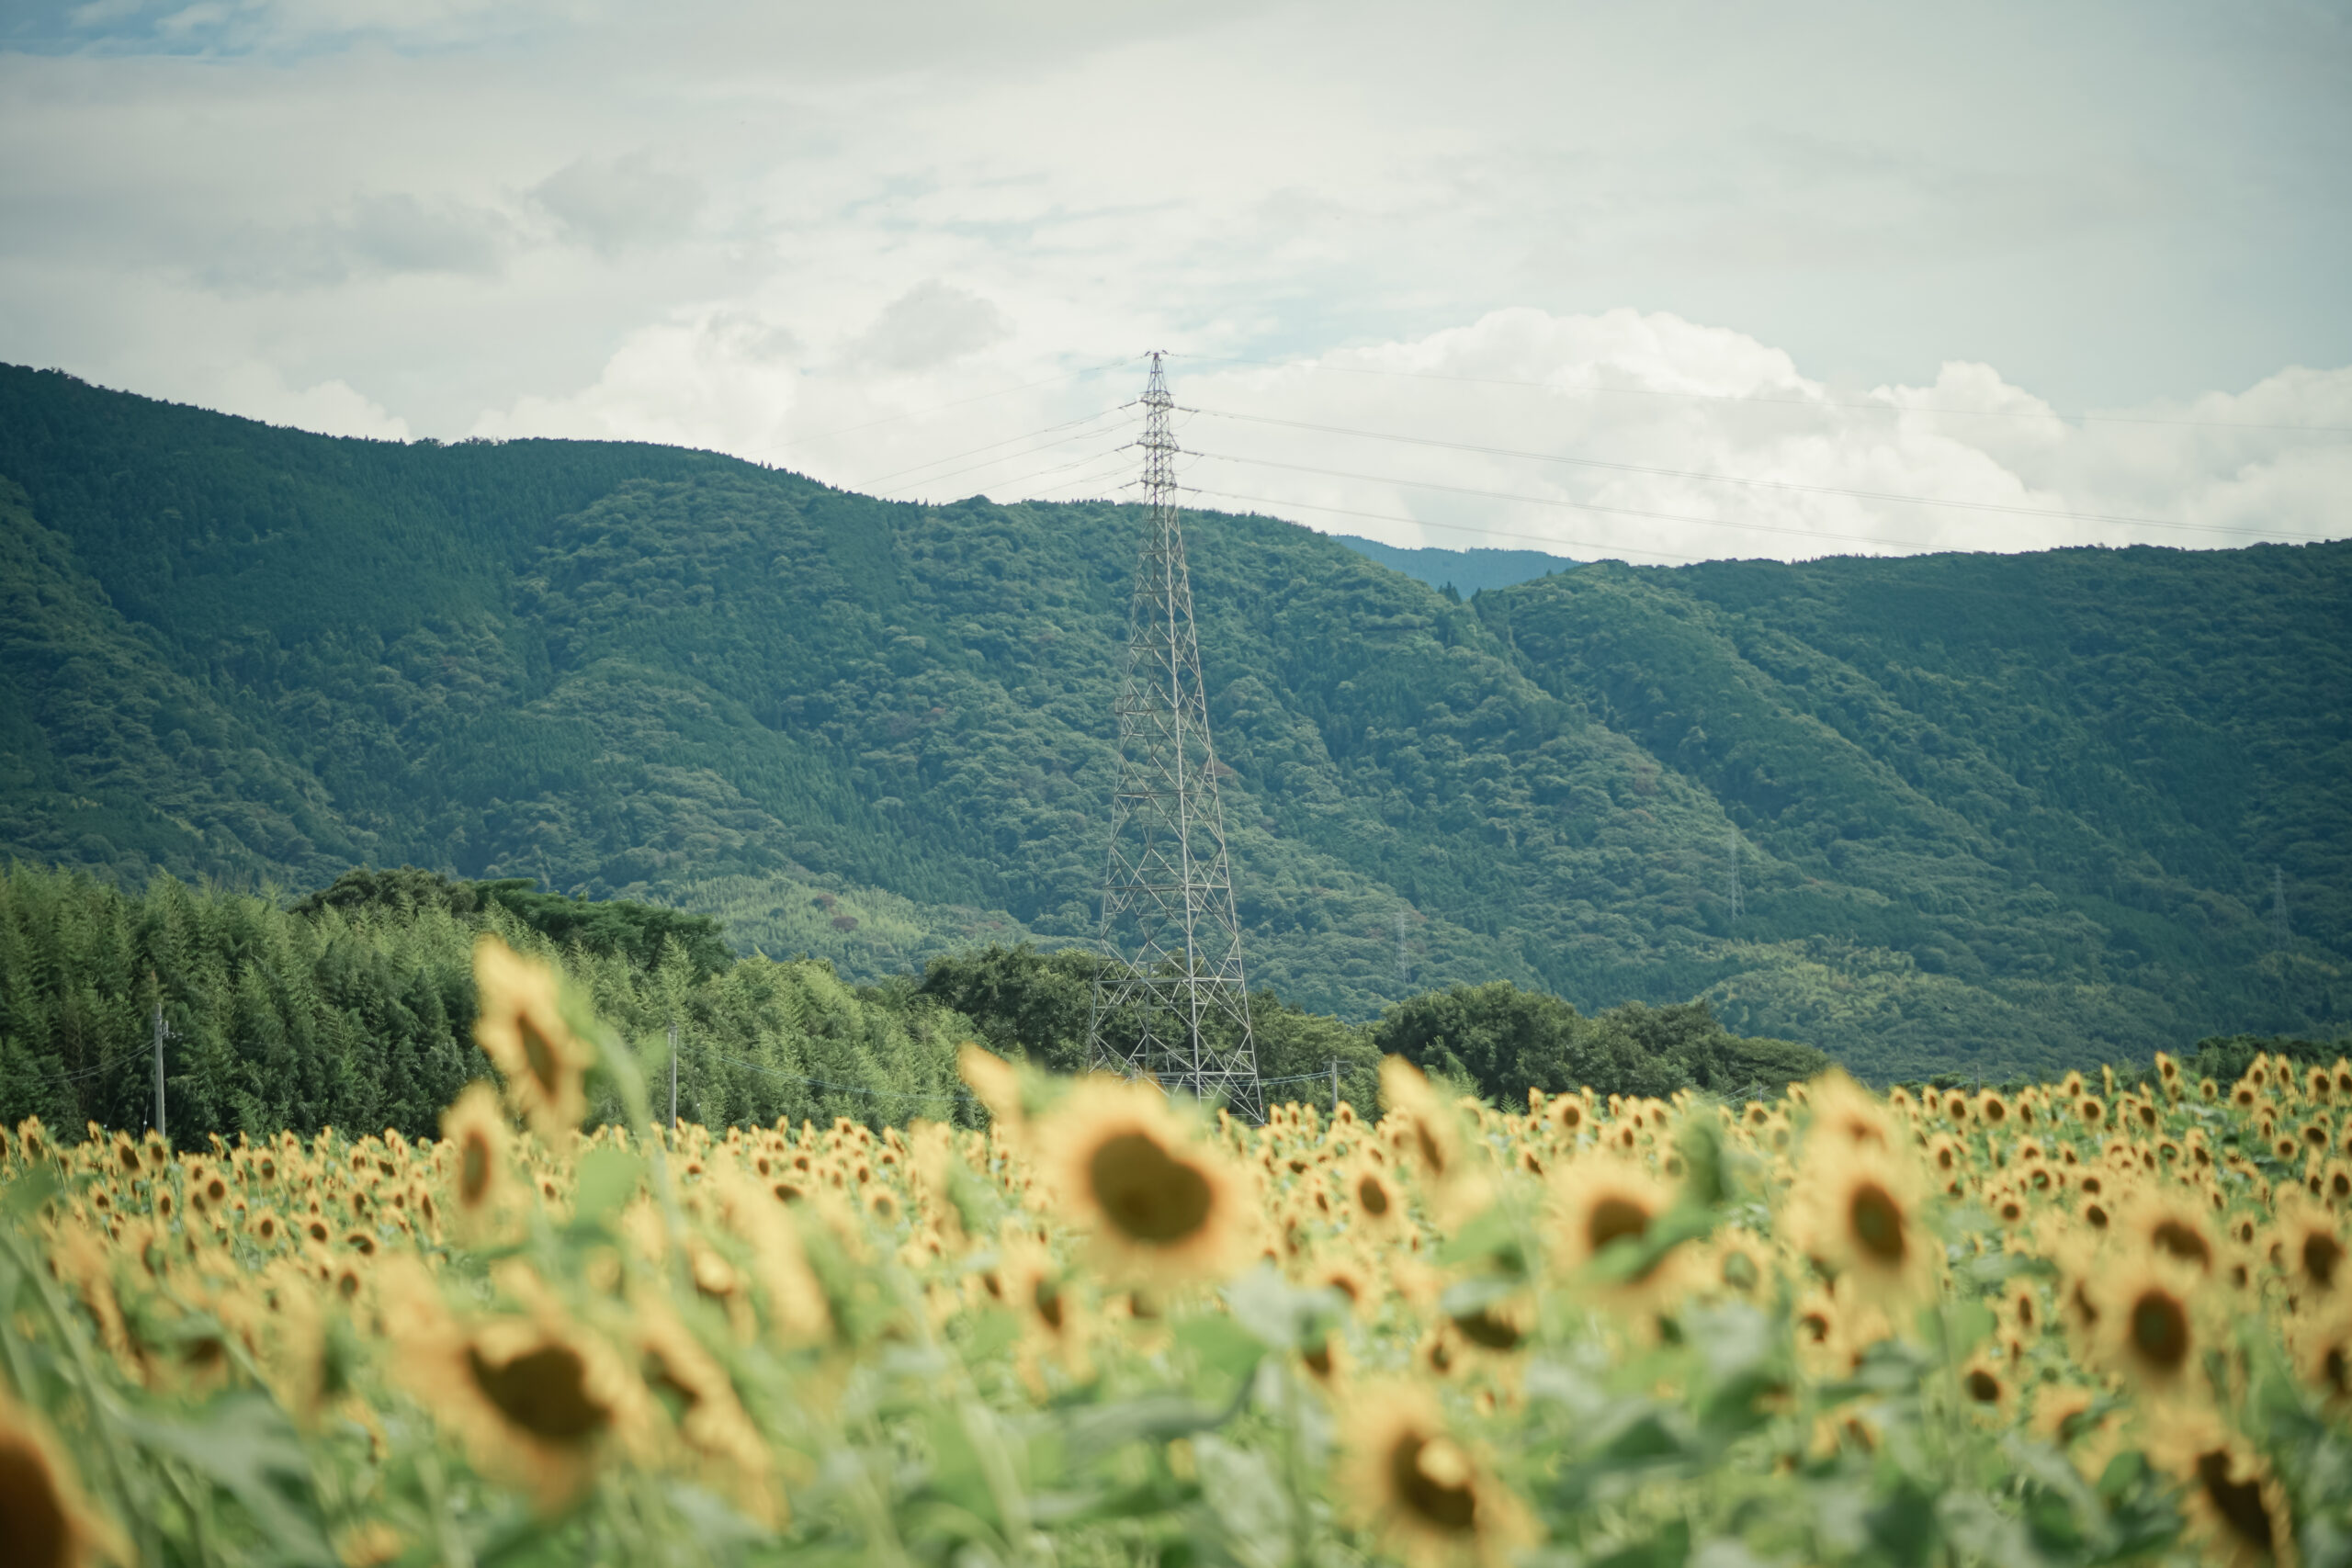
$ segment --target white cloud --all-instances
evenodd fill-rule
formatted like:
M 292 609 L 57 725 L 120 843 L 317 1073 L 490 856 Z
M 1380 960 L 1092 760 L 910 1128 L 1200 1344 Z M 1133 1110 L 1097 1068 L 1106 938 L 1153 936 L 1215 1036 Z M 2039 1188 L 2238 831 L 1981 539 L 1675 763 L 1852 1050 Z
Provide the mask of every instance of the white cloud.
M 254 362 L 228 367 L 217 376 L 220 409 L 250 419 L 330 434 L 407 442 L 413 436 L 407 423 L 341 379 L 331 379 L 300 389 L 289 387 L 273 367 Z
M 847 344 L 844 357 L 851 363 L 890 372 L 923 371 L 1001 344 L 1013 335 L 1004 313 L 991 302 L 968 290 L 933 279 L 918 285 L 887 305 L 869 328 Z
M 684 171 L 666 167 L 642 150 L 616 159 L 582 158 L 571 163 L 533 188 L 532 197 L 557 220 L 565 235 L 608 257 L 638 245 L 654 245 L 681 240 L 706 202 L 701 184 Z
M 1131 398 L 1130 381 L 1073 372 L 1153 345 L 1332 366 L 1286 378 L 1201 359 L 1178 361 L 1182 395 L 1248 410 L 1630 464 L 2059 510 L 2331 532 L 2335 446 L 2213 423 L 2340 423 L 2352 318 L 2338 260 L 2352 239 L 2351 30 L 2308 7 L 2148 17 L 2127 0 L 1900 13 L 1835 0 L 1768 13 L 1733 6 L 1590 7 L 1001 0 L 876 6 L 466 0 L 161 0 L 90 11 L 28 54 L 0 51 L 0 140 L 37 154 L 0 161 L 0 353 L 137 389 L 233 406 L 254 365 L 292 389 L 343 383 L 419 433 L 623 434 L 721 446 L 842 481 L 1000 489 L 1091 450 L 1054 427 Z M 1228 467 L 1225 491 L 1277 497 L 1335 528 L 1391 529 L 1305 503 L 1472 525 L 1665 552 L 1798 551 L 1855 540 L 2000 545 L 2064 535 L 2075 522 L 1562 465 L 1198 420 L 1186 438 L 1233 455 L 1622 508 L 1600 513 L 1333 475 Z M 1544 381 L 1553 393 L 1342 373 L 1338 366 Z M 2085 405 L 2199 425 L 2084 425 Z M 1055 445 L 935 461 L 1029 430 Z M 1117 457 L 1048 476 L 1080 488 Z

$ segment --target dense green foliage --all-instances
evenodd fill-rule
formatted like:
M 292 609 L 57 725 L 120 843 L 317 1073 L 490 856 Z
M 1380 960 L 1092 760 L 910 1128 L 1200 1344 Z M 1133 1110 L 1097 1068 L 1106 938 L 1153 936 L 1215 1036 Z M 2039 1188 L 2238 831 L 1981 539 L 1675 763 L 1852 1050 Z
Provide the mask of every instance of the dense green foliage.
M 575 943 L 594 954 L 623 956 L 640 968 L 650 968 L 662 961 L 665 945 L 674 943 L 698 978 L 727 967 L 734 956 L 717 918 L 626 900 L 601 900 L 540 892 L 527 877 L 469 883 L 405 865 L 396 869 L 358 868 L 345 874 L 328 887 L 303 897 L 291 907 L 295 914 L 314 916 L 329 908 L 344 910 L 383 909 L 404 914 L 433 908 L 458 916 L 480 915 L 493 904 L 560 948 Z
M 15 867 L 0 879 L 0 1120 L 36 1114 L 64 1132 L 89 1122 L 135 1130 L 152 1125 L 152 1024 L 158 1003 L 166 1027 L 166 1121 L 175 1144 L 200 1147 L 206 1133 L 396 1129 L 412 1137 L 434 1134 L 442 1110 L 486 1065 L 474 1045 L 473 942 L 485 931 L 559 962 L 650 1060 L 667 1060 L 667 1028 L 678 1025 L 681 1113 L 712 1124 L 848 1115 L 861 1121 L 946 1116 L 967 1102 L 956 1078 L 956 1050 L 972 1032 L 963 1021 L 924 999 L 842 985 L 825 963 L 732 959 L 722 971 L 701 971 L 674 939 L 648 964 L 624 950 L 589 946 L 582 925 L 561 946 L 513 914 L 503 897 L 344 905 L 311 899 L 299 915 L 256 897 L 196 890 L 163 877 L 134 897 L 82 874 Z
M 977 1115 L 956 1076 L 956 1051 L 966 1040 L 1058 1072 L 1084 1070 L 1097 957 L 1082 950 L 995 946 L 933 960 L 924 974 L 851 987 L 824 961 L 695 956 L 718 934 L 708 920 L 640 904 L 524 897 L 510 883 L 462 883 L 412 870 L 354 873 L 291 906 L 161 878 L 132 897 L 87 874 L 17 866 L 0 878 L 0 1126 L 37 1114 L 55 1128 L 140 1129 L 152 1124 L 153 1026 L 158 1004 L 166 1026 L 166 1122 L 175 1145 L 201 1148 L 206 1135 L 322 1128 L 431 1136 L 441 1111 L 486 1065 L 474 1047 L 473 942 L 486 931 L 556 962 L 649 1058 L 666 1064 L 670 1025 L 678 1027 L 680 1113 L 708 1126 L 836 1117 L 879 1124 Z M 1567 1069 L 1603 1092 L 1668 1092 L 1686 1084 L 1737 1089 L 1727 1077 L 1767 1060 L 1766 1088 L 1818 1069 L 1822 1058 L 1802 1047 L 1727 1038 L 1701 1008 L 1623 1008 L 1589 1021 L 1559 1001 L 1494 984 L 1473 993 L 1490 1016 L 1534 1015 L 1581 1042 L 1600 1039 Z M 1378 1058 L 1393 1050 L 1421 1057 L 1422 1019 L 1443 1015 L 1446 997 L 1410 998 L 1375 1026 L 1306 1012 L 1261 989 L 1251 999 L 1261 1066 L 1274 1099 L 1324 1101 L 1337 1064 L 1340 1094 L 1365 1110 L 1378 1105 Z M 1501 1074 L 1472 1085 L 1499 1100 L 1523 1104 L 1527 1084 Z
M 1871 1077 L 2036 1075 L 2242 1029 L 2328 1034 L 2351 1014 L 2352 545 L 1634 568 L 1602 562 L 1457 602 L 1318 535 L 1266 518 L 1193 516 L 1193 570 L 1252 976 L 1307 1011 L 1364 1020 L 1421 989 L 1506 980 L 1598 1010 L 1702 998 L 1731 1030 L 1816 1044 Z M 709 454 L 592 442 L 401 446 L 317 437 L 99 390 L 58 375 L 0 372 L 0 849 L 141 885 L 152 872 L 320 886 L 354 863 L 413 864 L 713 914 L 745 949 L 812 955 L 869 980 L 986 942 L 1053 946 L 1088 934 L 1113 759 L 1109 714 L 1137 513 L 1107 504 L 885 503 Z M 2273 866 L 2284 868 L 2292 937 L 2279 945 L 2267 916 Z M 1728 901 L 1735 842 L 1747 912 Z
M 1430 1073 L 1469 1082 L 1479 1094 L 1500 1105 L 1523 1100 L 1530 1087 L 1562 1094 L 1587 1086 L 1607 1086 L 1610 1091 L 1665 1098 L 1690 1085 L 1736 1098 L 1756 1091 L 1777 1095 L 1790 1082 L 1809 1080 L 1831 1065 L 1819 1050 L 1786 1042 L 1735 1039 L 1714 1020 L 1704 1001 L 1654 1009 L 1634 1001 L 1588 1019 L 1561 999 L 1498 982 L 1423 994 L 1392 1007 L 1373 1032 L 1380 1055 L 1401 1055 Z

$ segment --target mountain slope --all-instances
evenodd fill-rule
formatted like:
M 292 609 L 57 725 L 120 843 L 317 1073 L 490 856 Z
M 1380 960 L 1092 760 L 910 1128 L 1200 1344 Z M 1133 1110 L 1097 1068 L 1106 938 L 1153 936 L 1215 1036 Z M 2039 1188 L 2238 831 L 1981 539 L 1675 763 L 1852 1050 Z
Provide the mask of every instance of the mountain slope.
M 2344 711 L 2352 546 L 1634 569 L 1601 563 L 1456 603 L 1325 537 L 1271 519 L 1188 518 L 1201 633 L 1253 974 L 1297 1003 L 1360 1017 L 1430 984 L 1503 978 L 1555 989 L 1586 1008 L 1705 995 L 1741 1032 L 1814 1041 L 1871 1073 L 2030 1070 L 2181 1043 L 2225 1029 L 2319 1029 L 2347 1014 Z M 725 915 L 736 941 L 877 974 L 976 941 L 1085 936 L 1113 758 L 1108 711 L 1138 513 L 1106 504 L 884 503 L 714 455 L 606 443 L 384 444 L 321 438 L 100 390 L 56 375 L 0 369 L 0 476 L 14 482 L 0 647 L 0 734 L 10 736 L 0 847 L 132 877 L 146 868 L 319 885 L 356 859 L 663 899 Z M 2265 905 L 2272 863 L 2288 866 L 2296 942 L 2272 953 Z M 1734 836 L 1747 912 L 1728 911 Z

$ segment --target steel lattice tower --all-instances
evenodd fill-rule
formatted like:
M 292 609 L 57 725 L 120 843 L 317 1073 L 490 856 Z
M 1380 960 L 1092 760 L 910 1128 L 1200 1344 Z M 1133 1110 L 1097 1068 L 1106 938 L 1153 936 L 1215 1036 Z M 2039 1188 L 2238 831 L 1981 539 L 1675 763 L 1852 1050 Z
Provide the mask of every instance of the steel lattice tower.
M 1092 1063 L 1225 1104 L 1237 1117 L 1262 1121 L 1262 1099 L 1176 491 L 1170 408 L 1161 354 L 1153 352 L 1147 391 L 1143 483 L 1147 509 L 1131 604 L 1129 633 L 1115 711 L 1121 760 L 1104 870 L 1098 942 L 1105 963 L 1098 967 L 1091 1001 L 1089 1048 Z

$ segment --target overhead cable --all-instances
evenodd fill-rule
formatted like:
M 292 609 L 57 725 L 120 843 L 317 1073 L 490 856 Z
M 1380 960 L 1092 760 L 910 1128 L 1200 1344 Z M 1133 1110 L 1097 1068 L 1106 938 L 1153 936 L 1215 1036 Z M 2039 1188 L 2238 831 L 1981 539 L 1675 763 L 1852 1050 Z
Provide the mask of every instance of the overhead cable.
M 910 465 L 864 481 L 869 487 L 916 470 L 1012 445 L 1041 435 L 1091 423 L 1134 405 L 1132 400 L 1090 414 L 925 461 Z
M 1484 455 L 1755 488 L 2040 517 L 2283 540 L 2327 542 L 2330 536 L 2155 519 L 2131 515 L 2097 513 L 1847 488 L 1642 465 L 1332 425 L 1206 408 L 1194 408 L 1189 411 L 1204 416 Z
M 2082 423 L 2245 430 L 2337 435 L 2352 434 L 2352 426 L 2210 421 L 2045 411 L 1971 409 L 1873 401 L 1861 402 L 1735 393 L 1713 393 L 1650 388 L 1562 385 L 1555 382 L 1333 365 L 1316 361 L 1283 361 L 1226 355 L 1185 355 L 1208 362 L 1533 389 L 1565 395 L 1623 395 L 1703 401 L 1759 404 L 1883 413 L 1926 413 L 1971 417 L 2072 420 Z
M 1130 355 L 1095 366 L 915 410 L 910 410 L 833 430 L 793 438 L 789 444 L 828 439 L 909 418 L 916 417 L 1036 388 L 1091 376 L 1132 363 L 1138 356 Z

